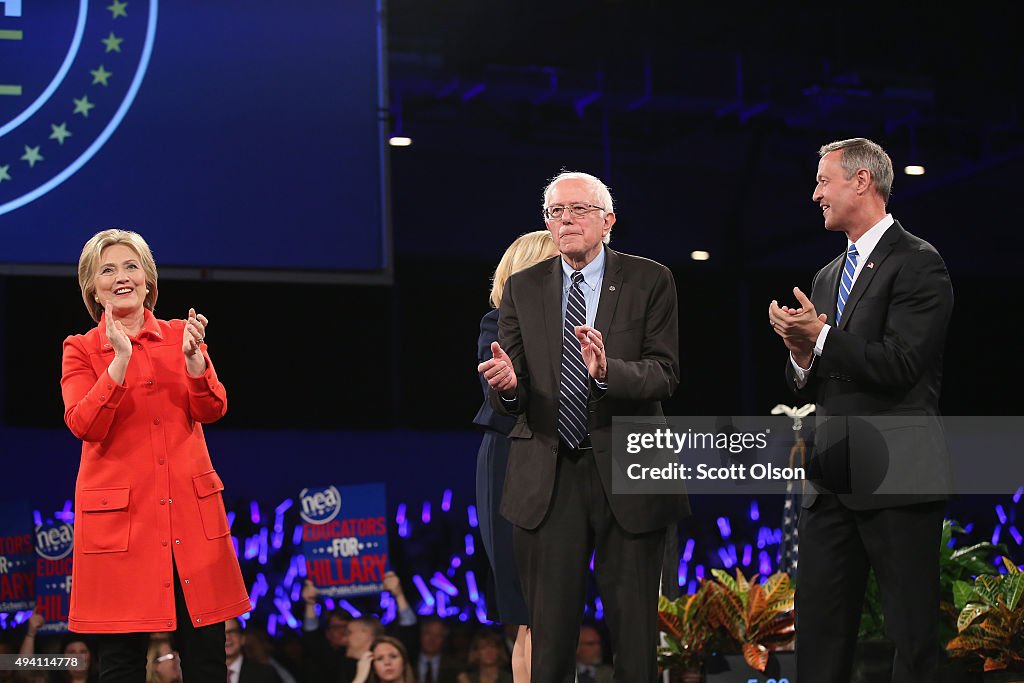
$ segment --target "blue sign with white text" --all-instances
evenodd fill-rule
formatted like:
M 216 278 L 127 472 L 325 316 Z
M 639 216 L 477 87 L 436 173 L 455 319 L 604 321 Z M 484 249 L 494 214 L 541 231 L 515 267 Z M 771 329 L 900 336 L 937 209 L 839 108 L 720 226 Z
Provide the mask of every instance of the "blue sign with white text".
M 377 593 L 383 590 L 383 578 L 388 569 L 388 549 L 385 487 L 383 483 L 347 486 L 332 486 L 303 489 L 299 496 L 300 512 L 303 522 L 302 550 L 306 563 L 308 575 L 323 596 L 342 597 Z

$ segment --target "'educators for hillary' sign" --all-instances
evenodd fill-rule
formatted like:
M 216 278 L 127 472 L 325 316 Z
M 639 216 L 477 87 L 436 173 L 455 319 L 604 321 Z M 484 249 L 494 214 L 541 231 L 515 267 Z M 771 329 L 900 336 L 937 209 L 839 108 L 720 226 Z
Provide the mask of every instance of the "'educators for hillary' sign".
M 303 489 L 300 493 L 300 512 L 303 522 L 302 547 L 309 577 L 323 596 L 338 597 L 379 593 L 383 588 L 383 577 L 388 568 L 388 552 L 385 486 L 381 483 L 349 486 L 332 486 Z

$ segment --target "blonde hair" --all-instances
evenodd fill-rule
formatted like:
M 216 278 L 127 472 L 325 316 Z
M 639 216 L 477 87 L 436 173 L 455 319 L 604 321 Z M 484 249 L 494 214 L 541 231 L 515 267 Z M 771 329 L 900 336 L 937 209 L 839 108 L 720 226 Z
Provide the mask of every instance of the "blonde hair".
M 493 308 L 499 308 L 505 283 L 512 274 L 550 258 L 554 249 L 554 242 L 549 231 L 545 230 L 539 230 L 520 235 L 507 249 L 501 259 L 493 275 L 490 296 L 490 302 Z
M 95 276 L 103 251 L 108 247 L 119 244 L 129 247 L 137 255 L 146 278 L 147 292 L 142 305 L 149 310 L 154 310 L 158 295 L 157 282 L 158 278 L 156 265 L 149 247 L 141 235 L 131 231 L 116 229 L 109 229 L 97 233 L 85 243 L 81 253 L 78 268 L 78 278 L 84 304 L 95 322 L 99 322 L 105 307 L 96 300 Z
M 156 670 L 156 659 L 160 654 L 161 646 L 167 644 L 169 651 L 174 653 L 173 645 L 168 638 L 151 638 L 148 648 L 146 658 L 146 683 L 173 683 L 170 681 L 165 681 L 163 676 Z

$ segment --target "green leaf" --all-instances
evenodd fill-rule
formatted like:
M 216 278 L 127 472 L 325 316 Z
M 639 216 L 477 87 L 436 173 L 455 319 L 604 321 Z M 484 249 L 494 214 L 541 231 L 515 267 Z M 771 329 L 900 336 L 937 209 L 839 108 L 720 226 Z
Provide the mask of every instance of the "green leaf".
M 975 590 L 973 584 L 963 581 L 954 581 L 952 589 L 954 604 L 957 610 L 961 610 L 970 602 L 980 602 L 982 599 Z
M 947 519 L 943 521 L 942 530 L 940 540 L 940 548 L 948 548 L 948 544 L 952 537 L 952 533 L 955 522 Z
M 732 593 L 739 593 L 738 585 L 733 577 L 723 570 L 717 568 L 710 570 L 719 583 L 727 587 Z
M 740 593 L 745 593 L 750 590 L 750 586 L 751 582 L 746 579 L 739 567 L 736 567 L 736 584 Z M 752 581 L 756 581 L 756 574 Z
M 961 611 L 957 621 L 957 627 L 960 632 L 964 631 L 978 617 L 988 612 L 993 608 L 990 605 L 977 603 L 969 603 Z
M 985 603 L 991 606 L 997 606 L 999 603 L 999 598 L 1002 597 L 1002 579 L 1001 575 L 991 576 L 989 575 L 977 576 L 974 586 L 975 590 Z
M 794 593 L 791 587 L 789 577 L 785 572 L 779 572 L 769 577 L 762 586 L 766 594 L 769 604 L 773 604 L 778 601 L 787 602 L 792 602 Z
M 1024 591 L 1024 574 L 1018 571 L 1017 573 L 1004 575 L 1001 582 L 1003 599 L 1008 609 L 1014 610 L 1019 602 Z
M 1006 548 L 1004 544 L 994 545 L 989 542 L 986 541 L 953 550 L 950 559 L 957 561 L 965 557 L 975 559 L 971 556 L 979 556 L 978 559 L 986 557 L 993 557 L 997 554 L 1005 554 Z

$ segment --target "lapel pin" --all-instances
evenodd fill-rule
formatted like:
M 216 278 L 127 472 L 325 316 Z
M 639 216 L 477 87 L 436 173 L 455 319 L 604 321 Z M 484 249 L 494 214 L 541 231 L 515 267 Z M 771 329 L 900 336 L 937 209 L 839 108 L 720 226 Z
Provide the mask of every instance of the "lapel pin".
M 874 265 L 874 263 L 873 262 L 869 262 L 866 264 L 866 268 L 873 269 Z
M 610 290 L 608 291 L 615 291 L 615 289 L 616 289 L 614 285 L 610 285 L 608 289 Z

